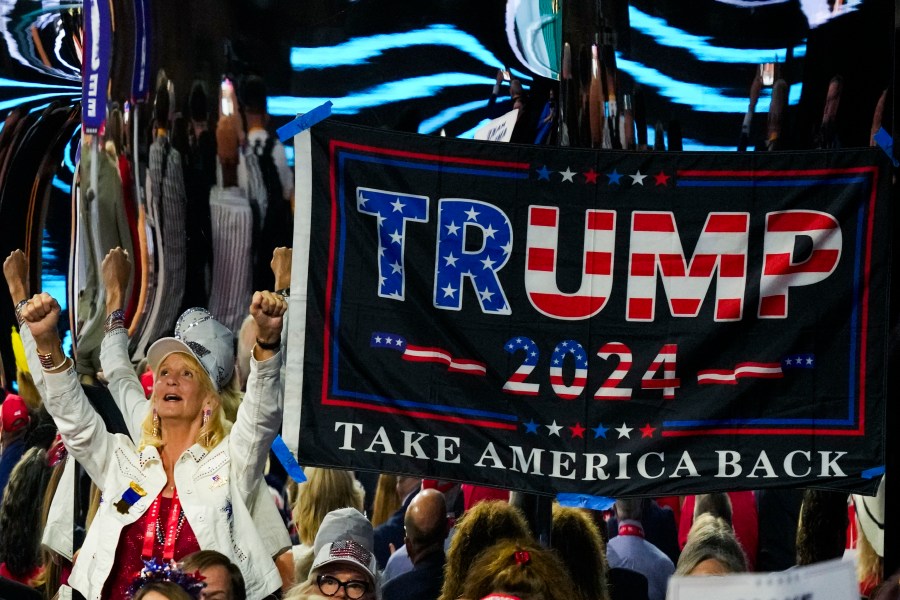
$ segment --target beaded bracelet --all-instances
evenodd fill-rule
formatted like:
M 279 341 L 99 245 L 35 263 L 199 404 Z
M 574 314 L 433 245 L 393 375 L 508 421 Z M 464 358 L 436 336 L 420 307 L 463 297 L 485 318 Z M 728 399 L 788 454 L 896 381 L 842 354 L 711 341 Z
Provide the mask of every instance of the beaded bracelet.
M 44 371 L 53 371 L 62 367 L 66 360 L 67 360 L 65 356 L 62 362 L 54 366 L 53 360 L 53 356 L 52 352 L 44 354 L 38 351 L 37 353 L 41 366 Z

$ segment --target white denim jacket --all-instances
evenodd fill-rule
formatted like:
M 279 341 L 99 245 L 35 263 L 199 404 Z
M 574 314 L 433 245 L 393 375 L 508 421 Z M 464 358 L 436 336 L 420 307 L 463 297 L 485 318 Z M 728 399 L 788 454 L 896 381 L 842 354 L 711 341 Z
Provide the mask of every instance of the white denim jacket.
M 280 385 L 280 354 L 260 363 L 251 357 L 251 371 L 245 396 L 230 434 L 218 445 L 207 452 L 197 444 L 183 453 L 174 466 L 174 476 L 183 510 L 201 548 L 216 550 L 229 557 L 242 570 L 249 600 L 259 599 L 280 588 L 281 578 L 246 505 L 258 488 L 268 451 L 281 421 L 282 395 L 276 391 Z M 47 393 L 44 404 L 53 417 L 70 453 L 85 469 L 102 493 L 100 505 L 69 579 L 69 584 L 90 600 L 100 600 L 104 583 L 110 574 L 122 528 L 138 520 L 165 486 L 166 476 L 157 448 L 148 447 L 139 452 L 128 435 L 108 433 L 100 416 L 93 410 L 78 381 L 73 367 L 61 373 L 44 375 Z M 147 493 L 123 515 L 114 507 L 133 481 Z
M 119 328 L 106 333 L 101 343 L 100 360 L 104 375 L 108 382 L 108 389 L 124 419 L 133 440 L 140 440 L 142 424 L 150 408 L 150 404 L 146 398 L 144 390 L 129 358 L 128 349 L 129 339 L 125 328 Z M 270 556 L 274 557 L 291 547 L 292 543 L 283 519 L 277 508 L 273 497 L 264 479 L 261 478 L 256 491 L 247 503 L 257 529 L 265 545 Z M 279 396 L 283 396 L 283 389 L 280 385 L 278 391 Z M 262 398 L 263 402 L 268 402 L 270 398 Z M 283 365 L 280 373 L 283 378 Z

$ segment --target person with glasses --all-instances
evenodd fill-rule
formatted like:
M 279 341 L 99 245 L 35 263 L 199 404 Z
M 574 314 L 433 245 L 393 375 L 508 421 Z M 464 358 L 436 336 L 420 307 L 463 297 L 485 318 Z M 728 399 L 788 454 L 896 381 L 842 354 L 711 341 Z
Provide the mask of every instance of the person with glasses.
M 374 538 L 372 525 L 364 515 L 354 508 L 342 508 L 328 513 L 323 520 L 314 541 L 315 558 L 307 579 L 290 590 L 285 596 L 285 600 L 320 600 L 324 598 L 359 600 L 380 600 L 381 596 L 376 557 L 373 552 Z

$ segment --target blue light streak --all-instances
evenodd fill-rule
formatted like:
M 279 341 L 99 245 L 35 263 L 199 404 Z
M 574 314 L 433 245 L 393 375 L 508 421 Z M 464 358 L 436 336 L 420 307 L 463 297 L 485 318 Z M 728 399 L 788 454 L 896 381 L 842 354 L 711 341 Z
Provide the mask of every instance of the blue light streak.
M 669 25 L 662 18 L 651 16 L 630 5 L 629 10 L 630 27 L 652 37 L 661 45 L 687 50 L 700 60 L 706 62 L 712 62 L 742 64 L 758 64 L 770 62 L 785 62 L 786 49 L 745 49 L 714 46 L 709 43 L 711 37 L 694 35 Z M 793 57 L 803 57 L 806 53 L 805 43 L 794 47 Z
M 473 36 L 447 24 L 435 24 L 426 28 L 412 31 L 355 38 L 338 45 L 327 47 L 291 47 L 290 58 L 292 69 L 299 71 L 310 69 L 324 69 L 334 67 L 364 65 L 371 59 L 381 55 L 390 50 L 419 45 L 436 45 L 453 47 L 494 68 L 501 68 L 505 66 Z M 527 75 L 514 70 L 514 75 L 527 80 L 532 79 Z
M 74 90 L 80 93 L 81 91 L 81 86 L 58 84 L 45 84 L 39 83 L 18 81 L 0 77 L 0 87 L 15 87 L 34 88 L 47 89 L 70 90 Z
M 361 110 L 410 99 L 434 97 L 446 88 L 462 86 L 484 86 L 487 92 L 495 81 L 487 77 L 466 73 L 442 73 L 432 75 L 417 77 L 386 83 L 339 98 L 329 98 L 278 96 L 269 97 L 267 106 L 269 114 L 276 116 L 293 116 L 297 114 L 304 113 L 329 100 L 333 101 L 332 114 L 355 114 Z
M 53 187 L 57 188 L 68 195 L 71 194 L 71 185 L 61 180 L 58 176 L 54 176 L 52 183 Z
M 418 133 L 425 134 L 430 134 L 438 131 L 454 120 L 469 112 L 479 110 L 485 110 L 487 106 L 487 100 L 479 100 L 447 108 L 436 115 L 422 121 L 418 128 Z M 490 120 L 484 119 L 485 124 Z
M 474 135 L 477 130 L 483 127 L 491 121 L 488 119 L 484 119 L 471 129 L 456 136 L 461 139 L 474 139 Z
M 81 125 L 79 124 L 75 129 L 72 137 L 63 153 L 63 165 L 74 175 L 76 171 L 76 167 L 72 159 L 75 155 L 77 151 L 77 147 L 80 142 L 81 136 L 80 138 Z
M 740 97 L 726 96 L 721 89 L 673 79 L 657 70 L 637 62 L 626 59 L 617 53 L 617 67 L 627 73 L 643 85 L 656 88 L 659 94 L 678 104 L 686 105 L 696 111 L 746 114 L 749 102 L 749 97 Z M 757 113 L 768 112 L 771 99 L 771 89 L 767 88 L 760 95 L 756 108 Z M 790 85 L 789 104 L 794 105 L 799 102 L 802 89 L 802 83 Z
M 25 103 L 51 99 L 57 99 L 61 97 L 69 98 L 70 97 L 77 97 L 73 94 L 40 94 L 31 96 L 17 98 L 6 101 L 0 102 L 0 111 L 8 110 Z

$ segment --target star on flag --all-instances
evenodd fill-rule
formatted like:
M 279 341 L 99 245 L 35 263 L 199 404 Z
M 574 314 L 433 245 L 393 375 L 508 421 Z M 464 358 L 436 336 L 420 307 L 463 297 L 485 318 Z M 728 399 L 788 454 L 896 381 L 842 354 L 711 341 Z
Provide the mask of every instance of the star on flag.
M 647 438 L 652 438 L 654 431 L 657 429 L 648 423 L 644 427 L 640 428 L 641 434 L 642 439 Z
M 630 439 L 630 432 L 634 429 L 628 426 L 623 422 L 622 426 L 614 429 L 619 433 L 619 439 L 626 438 Z

